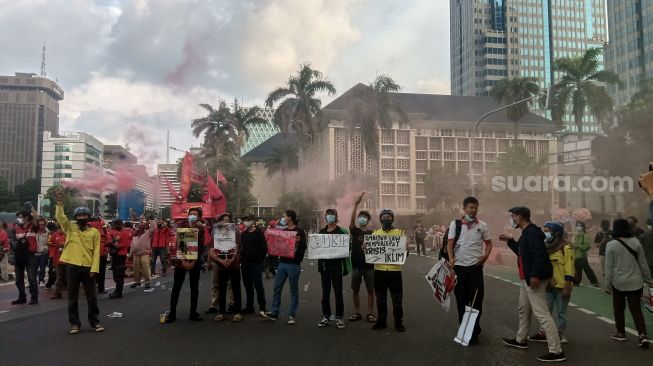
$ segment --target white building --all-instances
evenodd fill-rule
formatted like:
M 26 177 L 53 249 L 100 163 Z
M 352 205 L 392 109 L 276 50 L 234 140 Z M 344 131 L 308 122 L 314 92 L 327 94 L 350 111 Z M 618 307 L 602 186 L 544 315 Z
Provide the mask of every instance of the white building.
M 177 177 L 177 164 L 157 164 L 158 188 L 158 210 L 169 206 L 172 204 L 173 200 L 172 196 L 171 196 L 164 177 L 169 181 L 178 193 L 180 189 L 180 183 Z
M 103 144 L 91 135 L 81 132 L 61 132 L 55 137 L 48 131 L 44 131 L 43 140 L 43 151 L 41 179 L 41 193 L 45 194 L 49 188 L 64 181 L 77 180 L 84 180 L 90 170 L 87 165 L 96 166 L 98 174 L 103 174 L 104 170 L 103 163 Z M 104 197 L 103 192 L 89 189 L 81 193 L 85 204 L 96 214 L 100 213 L 104 204 Z

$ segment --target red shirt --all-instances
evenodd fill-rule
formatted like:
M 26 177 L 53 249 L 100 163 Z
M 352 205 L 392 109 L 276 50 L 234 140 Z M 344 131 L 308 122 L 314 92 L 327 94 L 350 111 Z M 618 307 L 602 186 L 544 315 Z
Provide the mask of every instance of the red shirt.
M 133 235 L 133 231 L 127 228 L 123 228 L 122 230 L 111 229 L 111 238 L 116 240 L 116 246 L 118 249 L 117 255 L 127 255 L 132 241 Z
M 61 251 L 58 249 L 63 248 L 66 238 L 66 234 L 60 231 L 56 231 L 51 233 L 49 237 L 48 243 L 49 247 L 49 256 L 53 258 L 54 265 L 60 264 Z
M 110 239 L 106 229 L 104 226 L 105 225 L 104 221 L 100 219 L 99 221 L 89 222 L 88 225 L 92 227 L 97 229 L 100 233 L 101 237 L 101 247 L 100 245 L 101 250 L 100 254 L 101 256 L 105 256 L 108 252 L 108 248 L 106 246 Z
M 152 238 L 151 248 L 164 248 L 168 245 L 170 233 L 170 229 L 166 227 L 161 227 L 154 231 Z
M 9 244 L 8 235 L 6 231 L 2 229 L 0 229 L 0 247 L 5 248 L 3 249 L 9 251 Z
M 29 254 L 33 254 L 37 252 L 38 246 L 36 234 L 33 230 L 33 225 L 26 227 L 22 225 L 15 225 L 14 230 L 16 239 L 20 239 L 24 237 L 27 239 L 28 248 Z

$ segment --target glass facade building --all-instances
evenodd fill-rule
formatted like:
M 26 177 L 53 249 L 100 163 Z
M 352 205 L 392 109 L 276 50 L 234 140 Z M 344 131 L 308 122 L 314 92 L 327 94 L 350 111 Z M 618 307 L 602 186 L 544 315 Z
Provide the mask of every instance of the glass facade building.
M 607 0 L 608 21 L 609 29 L 609 42 L 606 48 L 606 69 L 616 72 L 620 75 L 624 84 L 623 88 L 610 87 L 609 90 L 617 107 L 627 104 L 638 89 L 641 80 L 653 77 L 653 0 Z
M 539 80 L 540 87 L 545 88 L 556 82 L 559 77 L 552 69 L 553 61 L 558 58 L 579 55 L 591 47 L 601 47 L 605 43 L 606 35 L 605 0 L 450 0 L 451 31 L 451 86 L 453 95 L 487 96 L 498 80 L 515 77 L 533 77 Z M 598 126 L 587 116 L 585 132 L 596 132 Z M 567 126 L 569 132 L 574 132 L 573 122 Z
M 250 135 L 249 137 L 241 149 L 241 157 L 280 131 L 279 130 L 272 120 L 274 109 L 268 108 L 262 108 L 259 116 L 267 120 L 269 122 L 264 125 L 253 125 L 248 127 Z

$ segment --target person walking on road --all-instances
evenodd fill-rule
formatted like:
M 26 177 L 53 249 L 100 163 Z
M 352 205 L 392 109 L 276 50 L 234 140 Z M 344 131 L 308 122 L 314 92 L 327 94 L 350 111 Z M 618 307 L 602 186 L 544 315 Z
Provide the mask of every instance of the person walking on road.
M 387 328 L 387 295 L 389 290 L 392 303 L 394 322 L 394 327 L 397 332 L 405 332 L 405 326 L 403 322 L 403 290 L 402 265 L 396 264 L 374 264 L 374 286 L 377 304 L 378 317 L 376 322 L 372 328 L 374 330 L 382 330 Z M 381 229 L 374 231 L 372 235 L 379 236 L 405 236 L 405 231 L 393 227 L 395 217 L 393 211 L 389 209 L 382 209 L 380 215 Z
M 80 332 L 81 322 L 79 318 L 78 299 L 80 283 L 83 287 L 88 307 L 88 318 L 91 328 L 97 332 L 103 332 L 104 328 L 99 321 L 99 310 L 97 298 L 97 290 L 95 277 L 99 272 L 101 236 L 98 230 L 88 225 L 91 217 L 91 211 L 86 207 L 77 207 L 73 214 L 76 224 L 71 223 L 65 215 L 63 205 L 64 191 L 60 188 L 55 191 L 56 207 L 55 216 L 63 231 L 66 235 L 66 242 L 60 260 L 67 264 L 68 300 L 69 321 L 71 325 L 70 334 L 76 334 Z
M 604 288 L 606 290 L 608 290 L 608 286 L 605 282 L 605 255 L 607 243 L 612 240 L 610 229 L 610 221 L 603 219 L 600 224 L 600 230 L 595 236 L 594 242 L 599 248 L 600 270 L 602 273 Z
M 290 287 L 291 300 L 288 312 L 288 325 L 296 325 L 295 319 L 299 301 L 299 280 L 301 272 L 301 266 L 307 247 L 307 237 L 306 232 L 302 228 L 298 226 L 299 220 L 295 211 L 291 210 L 286 210 L 284 217 L 279 221 L 279 226 L 284 227 L 283 231 L 292 231 L 296 232 L 295 241 L 296 241 L 295 256 L 291 258 L 280 257 L 278 268 L 276 272 L 272 306 L 270 312 L 261 312 L 261 315 L 271 320 L 275 320 L 278 318 L 281 302 L 281 296 L 286 280 L 288 280 Z
M 520 206 L 510 209 L 512 228 L 520 228 L 522 232 L 518 242 L 508 235 L 500 235 L 499 239 L 506 242 L 509 247 L 518 257 L 519 276 L 521 280 L 518 311 L 519 315 L 519 328 L 515 338 L 503 338 L 503 343 L 509 346 L 521 349 L 528 349 L 528 334 L 531 316 L 534 315 L 545 332 L 549 352 L 536 359 L 542 362 L 558 362 L 565 361 L 566 357 L 562 349 L 557 328 L 551 314 L 548 309 L 545 294 L 546 289 L 553 275 L 553 268 L 545 244 L 545 236 L 541 229 L 530 221 L 531 211 L 526 207 Z
M 112 245 L 110 251 L 112 258 L 112 269 L 115 286 L 114 292 L 109 295 L 109 299 L 117 299 L 122 297 L 125 277 L 127 255 L 130 248 L 133 236 L 133 232 L 129 229 L 124 227 L 123 221 L 120 219 L 113 220 L 113 229 L 110 234 L 112 238 Z
M 137 230 L 132 240 L 131 253 L 133 268 L 134 283 L 129 287 L 134 288 L 141 286 L 141 276 L 143 277 L 145 285 L 145 289 L 149 289 L 151 286 L 150 282 L 151 280 L 150 253 L 153 233 L 157 230 L 157 226 L 156 221 L 151 218 L 149 223 L 144 219 L 140 222 Z
M 335 317 L 335 322 L 338 329 L 344 329 L 346 326 L 343 319 L 344 313 L 343 279 L 348 273 L 346 258 L 339 258 L 337 259 L 318 259 L 318 272 L 320 273 L 322 289 L 322 318 L 318 324 L 318 327 L 326 327 L 334 314 L 332 312 L 330 300 L 331 289 L 333 288 L 336 308 Z M 349 234 L 345 229 L 337 225 L 338 221 L 338 214 L 336 208 L 328 208 L 325 213 L 325 220 L 327 224 L 319 233 L 324 234 L 336 235 Z
M 157 222 L 157 227 L 153 234 L 151 246 L 152 250 L 151 257 L 151 277 L 155 276 L 156 272 L 156 266 L 157 258 L 159 258 L 162 268 L 161 275 L 165 278 L 167 270 L 167 248 L 170 237 L 170 229 L 167 222 L 160 219 Z
M 612 334 L 611 338 L 618 341 L 626 341 L 624 312 L 627 304 L 639 335 L 639 347 L 648 348 L 648 340 L 645 323 L 641 307 L 641 301 L 644 282 L 653 285 L 653 281 L 643 248 L 638 240 L 632 236 L 632 229 L 627 220 L 618 219 L 613 222 L 613 240 L 608 243 L 606 251 L 606 262 L 605 266 L 606 278 L 611 287 L 616 328 L 617 332 Z
M 416 226 L 414 231 L 414 235 L 416 246 L 416 251 L 418 255 L 422 255 L 426 256 L 425 242 L 426 232 L 424 228 L 422 226 L 421 222 L 419 220 L 416 222 Z
M 593 287 L 599 287 L 598 280 L 588 261 L 588 252 L 591 248 L 588 234 L 586 232 L 586 225 L 582 222 L 578 222 L 576 225 L 576 232 L 572 245 L 575 251 L 575 276 L 574 285 L 579 286 L 582 281 L 582 276 L 584 270 L 590 282 Z
M 459 323 L 462 322 L 465 311 L 465 307 L 470 305 L 475 297 L 473 308 L 479 310 L 478 317 L 475 324 L 470 344 L 476 343 L 481 332 L 480 321 L 483 307 L 484 291 L 483 266 L 492 251 L 492 244 L 488 227 L 486 223 L 477 218 L 479 203 L 475 197 L 468 197 L 463 200 L 463 209 L 465 214 L 460 221 L 461 228 L 457 228 L 457 220 L 451 221 L 449 229 L 449 233 L 461 232 L 456 243 L 452 234 L 448 240 L 448 253 L 454 253 L 453 257 L 449 259 L 449 263 L 456 273 L 457 283 L 454 289 L 457 306 Z
M 543 227 L 543 231 L 545 235 L 545 243 L 553 268 L 553 276 L 546 290 L 545 295 L 549 311 L 555 319 L 559 334 L 561 343 L 564 344 L 568 343 L 565 333 L 567 322 L 567 310 L 573 286 L 574 272 L 574 251 L 569 243 L 564 240 L 564 230 L 563 226 L 555 222 L 546 222 Z M 539 332 L 529 338 L 529 341 L 542 342 L 546 342 L 546 335 L 544 329 L 540 328 Z
M 374 302 L 375 298 L 374 291 L 374 264 L 366 264 L 364 250 L 364 239 L 365 235 L 370 235 L 374 232 L 368 228 L 369 223 L 371 219 L 371 215 L 366 211 L 357 212 L 358 207 L 362 201 L 364 194 L 363 192 L 358 198 L 353 209 L 349 227 L 352 239 L 351 255 L 352 267 L 352 272 L 351 287 L 353 294 L 354 313 L 348 320 L 355 321 L 362 319 L 360 301 L 360 290 L 362 282 L 364 282 L 367 295 L 367 321 L 371 323 L 377 322 L 374 313 Z

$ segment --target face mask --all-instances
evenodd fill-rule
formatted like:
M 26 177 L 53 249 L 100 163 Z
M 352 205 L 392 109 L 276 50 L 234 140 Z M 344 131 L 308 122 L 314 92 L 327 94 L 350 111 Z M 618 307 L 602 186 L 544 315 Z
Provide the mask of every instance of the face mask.
M 89 220 L 90 219 L 77 219 L 76 221 L 78 226 L 80 227 L 84 227 L 88 224 Z
M 279 225 L 284 226 L 286 226 L 287 223 L 285 218 L 281 218 L 279 222 Z
M 517 228 L 518 226 L 516 222 L 511 218 L 509 220 L 509 225 L 513 228 Z
M 387 220 L 381 220 L 381 224 L 383 229 L 385 230 L 389 230 L 392 226 L 393 222 L 392 220 Z
M 19 217 L 17 218 L 16 219 L 17 224 L 23 224 L 23 219 Z
M 554 238 L 551 232 L 544 232 L 545 238 L 545 243 L 552 243 L 554 239 Z
M 248 228 L 252 227 L 254 223 L 253 221 L 244 221 L 245 226 Z
M 357 220 L 358 225 L 363 226 L 367 225 L 368 221 L 366 217 L 359 217 Z
M 197 216 L 195 215 L 189 215 L 188 218 L 189 223 L 195 223 L 193 222 L 197 221 Z
M 465 216 L 465 221 L 470 222 L 474 221 L 475 219 L 475 218 L 467 214 Z
M 647 227 L 649 231 L 652 230 L 653 230 L 652 228 L 653 228 L 651 225 L 647 225 Z
M 327 215 L 326 215 L 325 219 L 328 224 L 332 224 L 335 223 L 336 219 L 336 216 L 331 214 Z

